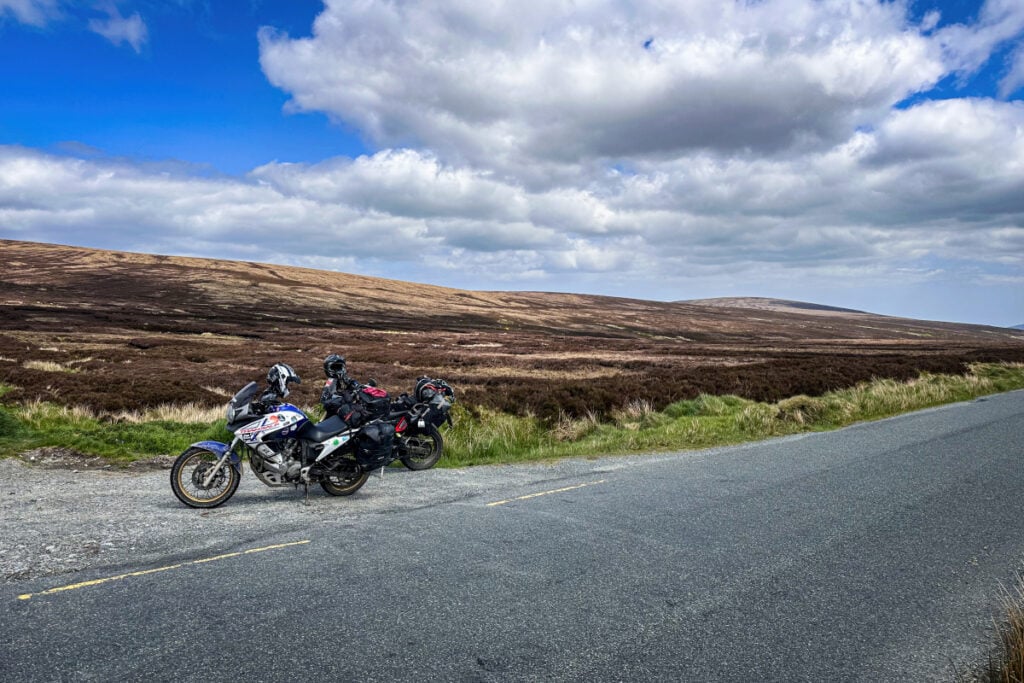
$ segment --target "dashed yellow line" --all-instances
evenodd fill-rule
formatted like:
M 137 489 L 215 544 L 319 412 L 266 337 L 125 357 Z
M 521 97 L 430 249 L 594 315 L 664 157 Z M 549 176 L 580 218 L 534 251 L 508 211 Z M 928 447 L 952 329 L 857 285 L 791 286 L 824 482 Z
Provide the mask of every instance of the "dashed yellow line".
M 30 593 L 19 595 L 18 600 L 27 600 L 33 597 L 53 594 L 102 584 L 114 581 L 172 570 L 195 565 L 261 552 L 306 544 L 311 543 L 310 539 L 299 541 L 273 545 L 225 554 L 146 570 L 142 570 L 53 588 L 36 593 Z
M 487 503 L 486 506 L 489 507 L 503 505 L 511 502 L 530 499 L 542 496 L 560 493 L 600 484 L 604 483 L 608 480 L 603 479 L 597 481 L 585 483 L 553 490 L 545 491 L 526 495 L 514 498 Z

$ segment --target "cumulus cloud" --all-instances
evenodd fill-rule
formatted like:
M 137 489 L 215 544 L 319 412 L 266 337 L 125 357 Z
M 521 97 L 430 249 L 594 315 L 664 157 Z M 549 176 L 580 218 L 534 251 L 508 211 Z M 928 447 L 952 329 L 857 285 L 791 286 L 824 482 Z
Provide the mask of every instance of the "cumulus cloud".
M 267 260 L 472 287 L 525 286 L 677 298 L 710 281 L 719 293 L 758 294 L 770 283 L 900 286 L 968 280 L 993 285 L 1019 276 L 1024 255 L 1024 103 L 981 98 L 906 101 L 949 77 L 973 72 L 1022 32 L 1024 11 L 1012 0 L 988 0 L 971 25 L 944 25 L 935 11 L 912 23 L 905 2 L 783 0 L 620 3 L 615 0 L 403 3 L 328 1 L 308 37 L 293 38 L 266 28 L 259 33 L 261 65 L 270 81 L 290 93 L 292 110 L 323 112 L 366 135 L 374 154 L 309 163 L 266 163 L 242 178 L 209 178 L 84 155 L 56 156 L 13 147 L 0 148 L 0 235 L 136 249 Z M 1024 82 L 1024 60 L 1017 51 L 1001 86 L 1005 98 Z
M 116 46 L 126 43 L 130 45 L 136 53 L 140 52 L 141 48 L 148 40 L 148 30 L 139 13 L 135 11 L 130 17 L 124 17 L 113 2 L 102 5 L 102 10 L 107 16 L 102 19 L 94 18 L 89 21 L 89 29 L 105 38 Z
M 790 276 L 797 269 L 822 277 L 864 269 L 895 282 L 918 279 L 936 259 L 951 263 L 1024 266 L 1024 103 L 989 100 L 930 101 L 894 113 L 875 128 L 827 149 L 786 158 L 724 157 L 700 150 L 669 160 L 647 159 L 625 172 L 609 172 L 586 187 L 535 189 L 492 172 L 444 163 L 432 154 L 405 149 L 312 164 L 267 163 L 242 179 L 198 177 L 116 161 L 54 156 L 9 146 L 0 152 L 0 223 L 6 236 L 30 239 L 87 231 L 97 246 L 132 246 L 177 252 L 202 243 L 212 256 L 244 248 L 246 257 L 303 263 L 307 256 L 363 264 L 359 271 L 414 279 L 409 266 L 471 274 L 493 285 L 526 277 L 541 282 L 590 274 L 613 274 L 617 283 L 672 283 L 713 272 Z M 164 240 L 139 242 L 140 231 Z
M 623 3 L 612 0 L 523 2 L 357 3 L 330 0 L 314 25 L 312 37 L 294 39 L 266 28 L 260 32 L 261 63 L 271 82 L 292 94 L 292 109 L 324 112 L 352 124 L 381 146 L 423 146 L 449 160 L 522 173 L 537 163 L 574 164 L 594 158 L 667 157 L 700 149 L 773 152 L 783 149 L 828 146 L 843 138 L 852 128 L 878 121 L 893 103 L 933 85 L 947 71 L 938 45 L 907 25 L 903 3 L 845 2 L 823 3 L 806 0 L 767 0 L 753 4 L 701 0 L 685 3 Z

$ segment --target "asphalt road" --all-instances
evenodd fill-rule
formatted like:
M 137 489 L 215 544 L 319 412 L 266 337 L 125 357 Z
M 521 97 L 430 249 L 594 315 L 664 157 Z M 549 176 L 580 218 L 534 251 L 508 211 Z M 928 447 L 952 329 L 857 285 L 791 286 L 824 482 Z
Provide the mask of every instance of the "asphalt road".
M 418 505 L 385 502 L 401 488 L 368 487 L 350 500 L 316 499 L 338 511 L 363 495 L 381 503 L 373 509 L 354 505 L 344 514 L 259 519 L 231 544 L 188 543 L 161 557 L 0 584 L 0 680 L 211 680 L 504 681 L 508 680 L 657 681 L 948 681 L 986 657 L 1001 590 L 1024 564 L 1024 391 L 831 432 L 705 452 L 582 461 L 542 469 L 475 468 L 464 475 L 440 472 L 411 473 L 401 481 L 425 487 L 480 471 L 483 484 L 454 486 L 460 495 L 420 499 Z M 268 492 L 295 508 L 301 499 Z

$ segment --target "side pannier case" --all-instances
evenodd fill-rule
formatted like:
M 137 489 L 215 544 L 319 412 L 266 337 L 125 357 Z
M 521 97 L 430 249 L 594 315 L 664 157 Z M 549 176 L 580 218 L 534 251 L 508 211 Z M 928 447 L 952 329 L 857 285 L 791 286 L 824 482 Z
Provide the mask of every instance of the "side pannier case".
M 372 469 L 383 466 L 389 462 L 394 442 L 395 432 L 394 425 L 387 423 L 377 422 L 365 426 L 357 437 L 356 455 L 361 465 L 368 469 Z

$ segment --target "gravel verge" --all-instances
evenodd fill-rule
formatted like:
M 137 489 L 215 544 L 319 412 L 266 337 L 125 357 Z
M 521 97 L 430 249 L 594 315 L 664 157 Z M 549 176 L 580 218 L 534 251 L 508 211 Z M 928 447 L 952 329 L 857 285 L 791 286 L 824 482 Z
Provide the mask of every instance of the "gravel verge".
M 245 467 L 240 487 L 232 499 L 220 507 L 208 510 L 189 509 L 175 498 L 169 484 L 169 458 L 140 462 L 126 469 L 57 449 L 46 449 L 0 460 L 0 516 L 4 520 L 0 541 L 0 582 L 8 583 L 93 569 L 156 566 L 186 558 L 219 553 L 264 542 L 269 538 L 315 525 L 348 524 L 365 518 L 489 495 L 497 500 L 519 495 L 535 485 L 615 470 L 641 457 L 648 461 L 657 456 L 630 456 L 587 460 L 571 459 L 545 464 L 487 466 L 414 472 L 401 468 L 387 468 L 382 478 L 373 474 L 365 486 L 351 497 L 330 497 L 318 486 L 310 487 L 307 506 L 302 489 L 266 487 Z

